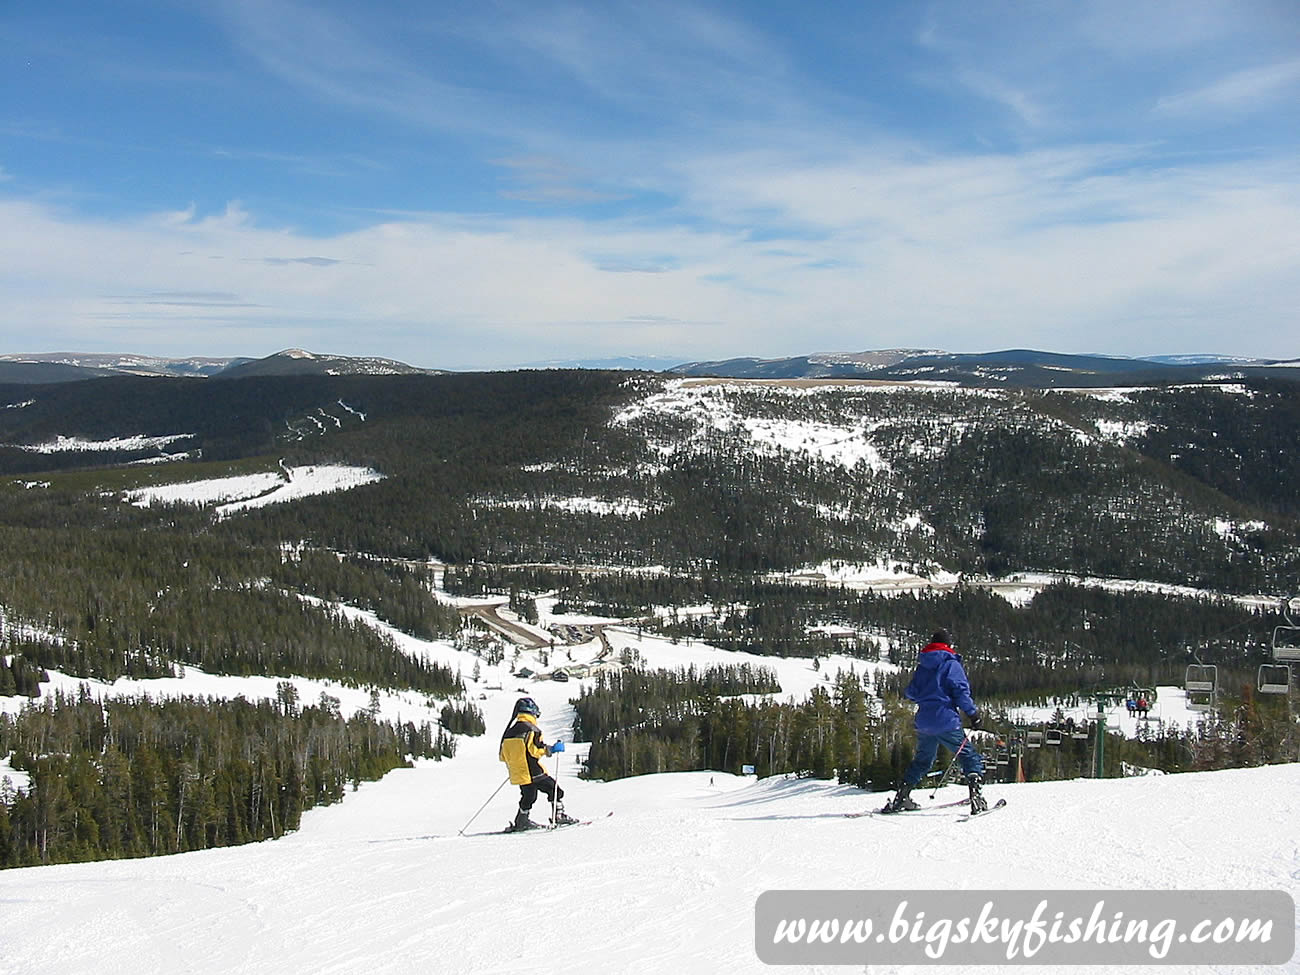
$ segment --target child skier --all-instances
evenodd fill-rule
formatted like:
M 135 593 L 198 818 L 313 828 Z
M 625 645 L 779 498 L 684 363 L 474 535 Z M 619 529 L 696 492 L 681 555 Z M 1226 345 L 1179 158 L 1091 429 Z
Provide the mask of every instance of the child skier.
M 520 786 L 521 792 L 519 807 L 516 817 L 509 831 L 537 828 L 541 825 L 530 821 L 529 814 L 539 792 L 544 793 L 554 806 L 553 825 L 569 825 L 578 821 L 565 813 L 562 801 L 564 792 L 554 778 L 546 773 L 539 762 L 541 758 L 564 750 L 563 740 L 547 746 L 536 723 L 541 713 L 539 706 L 531 697 L 518 699 L 514 707 L 514 716 L 502 737 L 499 754 L 500 759 L 507 764 L 511 783 Z
M 908 768 L 896 795 L 880 812 L 891 813 L 920 809 L 919 805 L 910 798 L 910 792 L 932 768 L 940 744 L 945 745 L 960 761 L 969 793 L 971 813 L 976 814 L 989 808 L 981 790 L 984 762 L 963 731 L 961 717 L 963 713 L 969 717 L 972 730 L 980 727 L 980 714 L 971 696 L 968 680 L 958 655 L 952 649 L 950 635 L 946 629 L 939 629 L 921 651 L 915 673 L 904 694 L 918 705 L 915 722 L 918 739 L 914 760 Z

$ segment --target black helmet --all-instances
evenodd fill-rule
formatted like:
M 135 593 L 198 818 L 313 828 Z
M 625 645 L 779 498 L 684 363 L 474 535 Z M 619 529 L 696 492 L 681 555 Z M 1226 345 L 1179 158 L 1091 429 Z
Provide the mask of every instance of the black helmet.
M 951 644 L 952 640 L 950 633 L 946 628 L 940 628 L 931 636 L 931 643 Z
M 540 716 L 541 712 L 540 708 L 536 702 L 530 697 L 525 697 L 518 700 L 515 705 L 514 710 L 515 715 L 526 714 L 536 717 Z

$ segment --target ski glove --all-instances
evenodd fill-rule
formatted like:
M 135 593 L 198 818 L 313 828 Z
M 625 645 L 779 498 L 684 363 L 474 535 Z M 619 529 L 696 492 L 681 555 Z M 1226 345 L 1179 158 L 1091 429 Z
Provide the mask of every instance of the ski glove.
M 981 728 L 982 720 L 982 716 L 979 710 L 977 710 L 969 715 L 970 728 L 973 730 L 978 730 Z
M 548 749 L 548 754 L 552 754 L 565 751 L 565 745 L 562 740 L 554 742 Z

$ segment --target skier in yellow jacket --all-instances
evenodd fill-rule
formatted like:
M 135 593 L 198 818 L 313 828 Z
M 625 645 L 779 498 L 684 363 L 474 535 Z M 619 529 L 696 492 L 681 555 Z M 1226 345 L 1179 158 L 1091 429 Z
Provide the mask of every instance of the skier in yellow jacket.
M 521 787 L 520 806 L 510 831 L 538 828 L 539 824 L 530 821 L 529 814 L 540 791 L 555 806 L 554 825 L 568 825 L 578 821 L 565 813 L 562 802 L 564 792 L 554 778 L 546 773 L 540 762 L 541 758 L 564 750 L 563 740 L 550 745 L 545 744 L 537 724 L 541 709 L 532 698 L 526 697 L 516 701 L 513 719 L 502 736 L 499 757 L 507 765 L 511 783 Z

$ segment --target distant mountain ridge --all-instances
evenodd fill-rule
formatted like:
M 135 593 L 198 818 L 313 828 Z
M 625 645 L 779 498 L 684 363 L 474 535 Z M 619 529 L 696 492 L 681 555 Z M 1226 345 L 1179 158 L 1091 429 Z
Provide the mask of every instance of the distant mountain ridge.
M 1018 388 L 1058 388 L 1210 381 L 1268 375 L 1300 380 L 1300 360 L 1276 360 L 1213 354 L 1177 354 L 1135 358 L 1097 354 L 1069 354 L 1020 349 L 978 353 L 957 353 L 920 349 L 887 349 L 845 353 L 823 353 L 777 358 L 748 357 L 681 363 L 664 356 L 597 357 L 529 363 L 517 369 L 573 369 L 659 372 L 676 376 L 780 380 L 821 379 L 940 382 L 960 385 Z M 324 354 L 289 348 L 262 358 L 236 357 L 168 358 L 142 355 L 58 353 L 0 355 L 0 384 L 43 384 L 79 381 L 117 375 L 233 379 L 262 376 L 443 375 L 452 370 L 420 368 L 388 358 Z
M 1134 358 L 1093 354 L 1066 354 L 1024 349 L 1014 349 L 984 353 L 955 353 L 915 350 L 886 350 L 848 354 L 824 354 L 773 359 L 739 358 L 719 361 L 684 363 L 667 371 L 680 376 L 764 379 L 862 379 L 892 381 L 934 381 L 969 386 L 996 386 L 1034 388 L 1092 387 L 1110 385 L 1118 382 L 1162 384 L 1214 380 L 1294 370 L 1294 361 L 1264 360 L 1236 356 L 1180 355 Z
M 0 383 L 37 384 L 80 381 L 115 375 L 202 378 L 243 378 L 251 376 L 325 375 L 387 375 L 440 374 L 442 370 L 427 370 L 390 359 L 316 354 L 298 349 L 288 349 L 263 358 L 235 357 L 203 357 L 171 358 L 124 354 L 94 354 L 60 353 L 0 355 Z
M 317 354 L 299 349 L 289 349 L 261 359 L 244 360 L 214 375 L 214 378 L 227 379 L 267 376 L 311 375 L 322 376 L 361 375 L 419 375 L 440 374 L 445 371 L 419 368 L 394 360 L 376 357 L 355 357 Z

